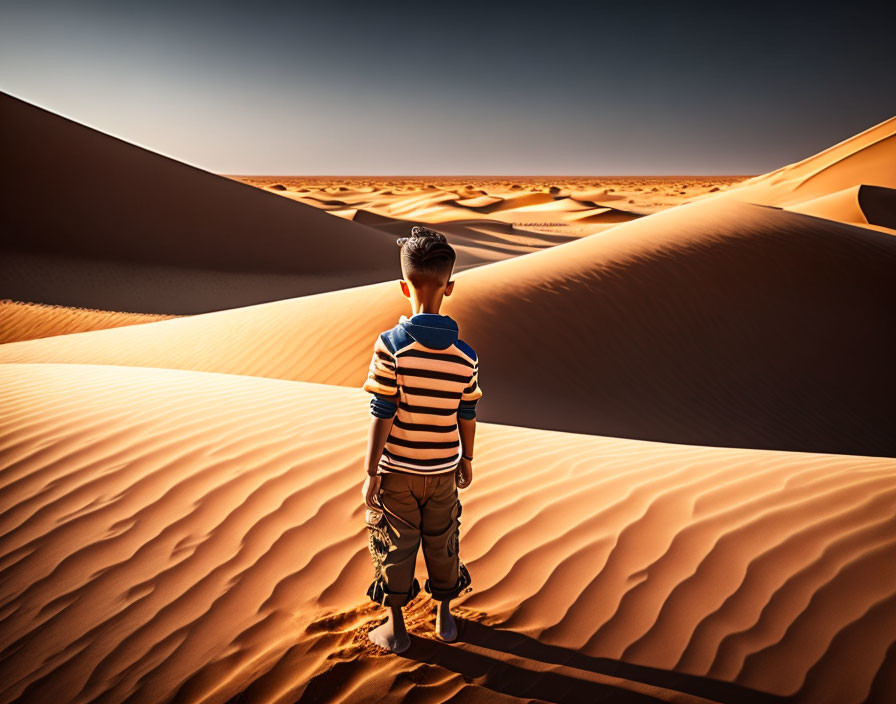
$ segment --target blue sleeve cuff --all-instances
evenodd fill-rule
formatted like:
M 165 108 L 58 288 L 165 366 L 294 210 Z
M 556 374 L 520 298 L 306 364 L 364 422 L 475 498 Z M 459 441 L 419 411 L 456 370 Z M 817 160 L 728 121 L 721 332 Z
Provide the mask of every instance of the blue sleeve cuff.
M 398 404 L 389 397 L 374 394 L 370 401 L 370 406 L 371 414 L 380 418 L 392 418 L 397 412 L 398 408 Z
M 476 418 L 476 405 L 479 399 L 471 401 L 461 401 L 458 410 L 458 418 L 469 420 Z

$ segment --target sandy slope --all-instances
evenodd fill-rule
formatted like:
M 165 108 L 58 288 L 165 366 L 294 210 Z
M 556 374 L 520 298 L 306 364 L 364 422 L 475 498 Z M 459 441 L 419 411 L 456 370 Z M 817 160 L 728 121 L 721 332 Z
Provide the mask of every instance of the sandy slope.
M 725 191 L 713 196 L 782 207 L 793 206 L 831 195 L 848 188 L 866 185 L 896 189 L 896 116 L 810 157 L 772 172 L 744 181 Z M 852 209 L 847 205 L 842 211 L 828 210 L 825 216 L 851 223 Z
M 459 320 L 462 335 L 481 355 L 484 420 L 531 427 L 698 444 L 887 455 L 896 454 L 896 440 L 890 412 L 895 387 L 892 360 L 892 303 L 896 298 L 896 240 L 891 235 L 794 213 L 722 199 L 686 205 L 612 228 L 605 233 L 457 274 L 456 294 L 446 299 L 443 311 Z M 394 281 L 325 294 L 133 327 L 0 346 L 0 362 L 48 361 L 168 367 L 276 377 L 358 387 L 363 380 L 376 334 L 396 323 L 408 306 Z
M 3 256 L 0 297 L 20 300 L 152 313 L 189 313 L 323 291 L 387 279 L 395 249 L 394 240 L 376 230 L 338 218 L 148 151 L 0 93 L 0 111 L 3 115 L 0 150 L 6 175 L 3 185 L 4 208 L 0 209 L 0 246 Z M 151 296 L 139 287 L 143 279 L 155 280 Z M 81 278 L 64 277 L 65 268 L 78 270 Z M 229 290 L 229 301 L 220 295 L 220 288 Z
M 522 228 L 496 220 L 481 218 L 440 223 L 436 229 L 446 236 L 457 253 L 455 268 L 457 272 L 509 258 L 531 253 L 577 239 L 574 235 L 568 232 L 556 233 L 545 230 L 534 230 Z M 388 233 L 396 237 L 409 235 L 412 227 L 421 222 L 379 215 L 363 210 L 354 210 L 351 214 L 352 220 Z M 395 278 L 400 277 L 400 271 L 395 271 Z
M 595 702 L 601 696 L 630 693 L 612 701 L 765 702 L 764 692 L 814 704 L 884 701 L 896 682 L 896 463 L 884 459 L 667 445 L 482 424 L 477 440 L 477 481 L 463 496 L 462 553 L 477 587 L 462 603 L 463 641 L 450 647 L 427 638 L 433 619 L 425 596 L 408 609 L 415 642 L 405 658 L 378 656 L 366 644 L 364 632 L 380 614 L 362 594 L 370 578 L 359 493 L 368 414 L 364 392 L 302 383 L 170 370 L 42 364 L 0 366 L 0 458 L 0 700 L 52 701 L 65 691 L 67 700 L 222 702 L 243 690 L 252 702 L 314 700 L 364 702 L 391 692 L 393 702 L 413 684 L 426 702 L 542 700 Z
M 798 203 L 786 208 L 792 211 L 876 229 L 886 233 L 896 234 L 896 189 L 864 185 L 850 187 L 831 194 Z
M 174 316 L 140 314 L 37 304 L 6 300 L 0 300 L 0 343 L 41 338 L 99 329 L 104 329 L 151 322 L 169 318 Z

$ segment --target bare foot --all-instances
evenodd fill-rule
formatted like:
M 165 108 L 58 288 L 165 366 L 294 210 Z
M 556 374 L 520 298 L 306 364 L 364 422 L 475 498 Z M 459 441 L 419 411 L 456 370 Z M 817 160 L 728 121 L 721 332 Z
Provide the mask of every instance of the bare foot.
M 437 612 L 435 637 L 446 642 L 454 642 L 457 638 L 457 626 L 454 618 L 450 611 L 450 601 L 441 601 Z
M 410 647 L 410 639 L 407 633 L 400 607 L 393 607 L 387 621 L 369 632 L 368 636 L 371 642 L 396 654 L 403 652 Z

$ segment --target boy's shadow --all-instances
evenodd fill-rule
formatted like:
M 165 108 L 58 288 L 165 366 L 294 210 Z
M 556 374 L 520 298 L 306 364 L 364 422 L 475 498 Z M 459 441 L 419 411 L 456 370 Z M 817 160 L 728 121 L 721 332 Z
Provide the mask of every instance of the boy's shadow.
M 792 699 L 761 692 L 727 682 L 627 663 L 618 660 L 591 657 L 569 649 L 541 643 L 531 637 L 457 617 L 458 637 L 454 643 L 444 643 L 434 639 L 411 635 L 412 645 L 400 657 L 437 665 L 462 675 L 465 680 L 506 695 L 555 703 L 578 702 L 616 702 L 630 704 L 665 702 L 678 693 L 725 704 L 782 704 Z

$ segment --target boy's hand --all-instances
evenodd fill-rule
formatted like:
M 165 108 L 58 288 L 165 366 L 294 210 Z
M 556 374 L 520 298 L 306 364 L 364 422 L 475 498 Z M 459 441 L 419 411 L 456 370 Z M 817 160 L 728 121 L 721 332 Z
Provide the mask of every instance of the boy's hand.
M 473 472 L 472 461 L 462 458 L 455 473 L 456 485 L 458 489 L 466 489 L 472 483 L 473 477 Z
M 379 501 L 379 492 L 381 483 L 381 479 L 380 475 L 368 475 L 362 487 L 362 493 L 366 506 L 377 511 L 381 511 L 382 507 Z

